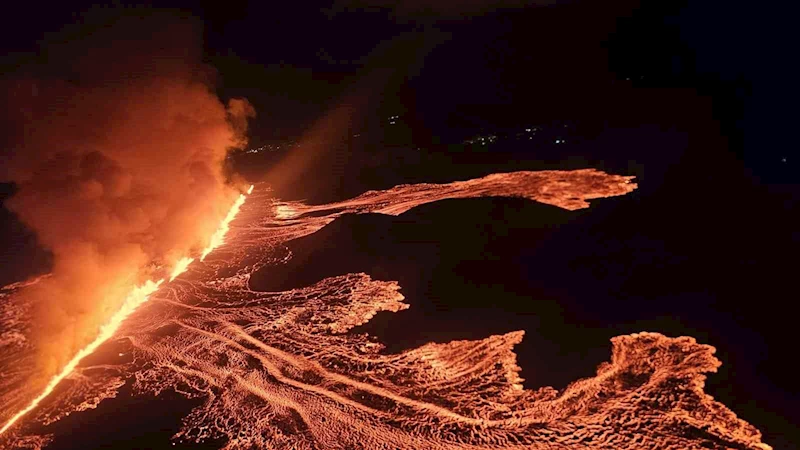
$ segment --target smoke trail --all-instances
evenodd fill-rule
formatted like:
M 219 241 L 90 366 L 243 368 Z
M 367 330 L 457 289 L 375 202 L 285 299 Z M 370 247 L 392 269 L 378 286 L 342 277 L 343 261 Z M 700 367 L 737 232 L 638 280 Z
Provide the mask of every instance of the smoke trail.
M 226 179 L 223 168 L 228 149 L 244 145 L 248 118 L 255 114 L 247 100 L 233 99 L 226 106 L 215 96 L 211 84 L 211 71 L 200 63 L 196 22 L 175 16 L 129 11 L 127 15 L 91 22 L 78 30 L 67 30 L 41 49 L 43 64 L 26 66 L 26 74 L 6 79 L 8 140 L 2 144 L 11 149 L 3 163 L 0 178 L 17 182 L 20 191 L 5 204 L 37 233 L 40 243 L 54 254 L 52 276 L 22 293 L 37 306 L 37 335 L 43 381 L 59 370 L 81 348 L 96 336 L 99 326 L 118 310 L 131 288 L 171 267 L 183 256 L 200 252 L 239 193 Z

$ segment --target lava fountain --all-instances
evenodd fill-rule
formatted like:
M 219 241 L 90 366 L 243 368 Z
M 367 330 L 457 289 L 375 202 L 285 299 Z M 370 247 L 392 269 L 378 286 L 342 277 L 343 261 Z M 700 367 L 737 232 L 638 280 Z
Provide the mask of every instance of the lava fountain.
M 224 243 L 224 238 L 228 231 L 230 223 L 238 213 L 246 198 L 246 194 L 240 194 L 239 196 L 218 228 L 211 238 L 209 245 L 202 252 L 200 259 L 202 261 L 215 249 Z M 249 194 L 253 191 L 253 187 L 252 184 L 246 193 Z M 187 262 L 185 266 L 189 266 Z
M 65 365 L 63 369 L 50 380 L 42 392 L 30 402 L 28 406 L 16 413 L 0 430 L 1 435 L 10 428 L 22 417 L 37 407 L 41 401 L 51 394 L 58 384 L 70 374 L 85 357 L 93 353 L 106 341 L 111 338 L 125 320 L 129 316 L 148 300 L 150 296 L 163 284 L 164 278 L 157 281 L 148 280 L 143 284 L 132 289 L 119 310 L 100 328 L 99 333 L 95 339 L 83 348 Z M 212 236 L 208 245 L 202 252 L 201 261 L 214 250 L 224 243 L 224 238 L 229 229 L 230 222 L 234 219 L 246 199 L 246 194 L 240 194 L 218 228 Z M 177 262 L 171 273 L 170 282 L 185 271 L 195 259 L 190 257 L 184 257 Z M 252 184 L 247 191 L 248 196 L 253 190 Z

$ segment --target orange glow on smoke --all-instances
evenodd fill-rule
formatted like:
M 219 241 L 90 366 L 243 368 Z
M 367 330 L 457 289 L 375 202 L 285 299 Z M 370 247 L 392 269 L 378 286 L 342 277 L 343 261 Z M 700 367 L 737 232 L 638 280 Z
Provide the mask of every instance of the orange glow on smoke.
M 124 320 L 149 299 L 150 295 L 154 293 L 163 283 L 164 279 L 156 281 L 149 280 L 142 285 L 136 287 L 129 293 L 121 307 L 100 329 L 96 338 L 73 357 L 58 374 L 52 378 L 42 392 L 30 402 L 28 406 L 17 413 L 0 429 L 0 435 L 6 431 L 23 416 L 37 407 L 43 399 L 50 395 L 59 383 L 64 379 L 77 367 L 81 360 L 95 351 L 118 330 Z M 233 205 L 212 237 L 209 245 L 203 252 L 201 260 L 216 248 L 224 243 L 224 237 L 229 229 L 230 222 L 234 219 L 246 198 L 246 194 L 241 194 Z M 190 257 L 184 257 L 177 262 L 170 276 L 170 281 L 174 280 L 177 276 L 186 271 L 188 267 L 195 259 Z M 248 194 L 252 192 L 253 186 L 251 185 L 247 192 Z

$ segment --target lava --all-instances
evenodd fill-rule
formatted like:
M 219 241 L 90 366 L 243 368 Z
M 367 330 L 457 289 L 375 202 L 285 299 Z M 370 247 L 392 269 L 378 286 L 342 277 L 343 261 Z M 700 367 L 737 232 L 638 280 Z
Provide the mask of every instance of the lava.
M 238 213 L 240 208 L 244 203 L 246 198 L 246 194 L 240 194 L 239 196 L 225 218 L 223 220 L 220 226 L 212 236 L 209 244 L 203 251 L 200 257 L 201 262 L 205 259 L 207 255 L 224 243 L 224 239 L 229 229 L 230 223 Z M 248 194 L 252 192 L 254 186 L 251 185 L 247 192 Z
M 261 292 L 250 289 L 249 278 L 254 271 L 283 263 L 292 257 L 284 243 L 315 232 L 345 214 L 400 214 L 420 205 L 444 199 L 497 196 L 526 198 L 570 210 L 589 207 L 588 199 L 625 195 L 637 188 L 631 178 L 590 170 L 504 173 L 454 183 L 404 185 L 382 191 L 370 191 L 349 200 L 323 205 L 279 201 L 259 187 L 246 204 L 234 203 L 237 220 L 223 220 L 217 246 L 225 240 L 225 258 L 212 258 L 204 264 L 185 264 L 187 276 L 158 292 L 117 330 L 115 337 L 135 354 L 134 362 L 97 362 L 102 371 L 76 367 L 82 376 L 71 378 L 73 389 L 57 393 L 26 426 L 9 434 L 18 442 L 46 442 L 47 425 L 70 413 L 96 407 L 129 381 L 135 393 L 158 394 L 168 389 L 202 401 L 187 415 L 173 440 L 190 443 L 221 440 L 226 449 L 266 448 L 537 449 L 613 448 L 627 450 L 650 448 L 769 450 L 759 431 L 703 391 L 705 377 L 721 366 L 712 348 L 689 337 L 669 337 L 654 333 L 640 333 L 613 338 L 611 359 L 599 367 L 594 377 L 578 380 L 559 392 L 551 388 L 525 389 L 513 348 L 525 337 L 522 330 L 480 339 L 428 344 L 396 354 L 387 353 L 378 341 L 352 330 L 381 311 L 398 312 L 408 308 L 397 282 L 377 280 L 364 273 L 344 273 L 284 292 Z M 8 392 L 0 391 L 0 405 L 15 397 Z
M 170 276 L 170 281 L 172 281 L 178 276 L 187 270 L 188 266 L 195 260 L 191 257 L 182 257 L 176 264 Z
M 37 407 L 43 399 L 49 396 L 60 382 L 74 371 L 80 362 L 87 356 L 93 353 L 106 341 L 112 337 L 126 319 L 143 304 L 147 301 L 152 294 L 157 291 L 164 281 L 164 278 L 157 281 L 148 280 L 143 285 L 135 287 L 128 295 L 118 311 L 100 329 L 95 339 L 77 353 L 48 383 L 42 392 L 30 402 L 28 406 L 12 416 L 0 430 L 1 435 L 15 424 L 20 418 Z M 229 228 L 229 224 L 235 217 L 247 197 L 242 193 L 236 201 L 213 236 L 209 245 L 203 252 L 203 258 L 209 253 L 221 245 Z M 193 258 L 183 257 L 176 265 L 171 274 L 170 281 L 186 271 Z M 248 190 L 248 194 L 253 191 L 252 184 Z
M 91 354 L 104 342 L 114 334 L 125 319 L 142 304 L 147 301 L 150 295 L 157 290 L 164 280 L 163 279 L 156 282 L 149 280 L 144 284 L 133 289 L 127 297 L 121 307 L 110 319 L 107 323 L 102 326 L 98 335 L 92 342 L 78 352 L 57 375 L 52 378 L 40 395 L 33 399 L 29 405 L 11 418 L 0 430 L 0 434 L 4 433 L 21 417 L 37 407 L 39 403 L 51 393 L 59 383 L 75 369 L 82 359 Z

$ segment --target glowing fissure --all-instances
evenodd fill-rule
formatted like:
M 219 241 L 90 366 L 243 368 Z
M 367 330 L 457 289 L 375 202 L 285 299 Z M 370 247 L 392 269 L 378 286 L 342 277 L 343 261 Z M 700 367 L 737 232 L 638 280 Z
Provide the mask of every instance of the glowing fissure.
M 128 295 L 119 310 L 101 327 L 97 336 L 93 341 L 83 348 L 65 365 L 61 371 L 50 380 L 42 392 L 30 402 L 28 406 L 17 413 L 0 429 L 0 434 L 4 433 L 22 417 L 34 409 L 48 396 L 52 393 L 59 383 L 71 373 L 85 357 L 93 353 L 119 329 L 124 320 L 149 299 L 150 295 L 156 291 L 163 283 L 164 279 L 156 281 L 149 280 L 140 286 L 135 287 Z M 224 242 L 224 236 L 228 232 L 230 223 L 235 217 L 247 197 L 241 193 L 212 237 L 209 245 L 203 252 L 201 260 Z M 178 261 L 170 276 L 170 282 L 185 271 L 195 258 L 185 257 Z M 246 193 L 251 193 L 253 189 L 252 184 Z
M 19 412 L 8 421 L 0 431 L 2 433 L 12 426 L 18 419 L 32 410 L 55 389 L 55 387 L 75 369 L 82 359 L 92 353 L 104 342 L 114 334 L 124 320 L 128 316 L 147 300 L 150 295 L 157 290 L 164 280 L 155 281 L 149 280 L 142 285 L 135 288 L 128 296 L 120 309 L 110 319 L 106 324 L 101 327 L 98 336 L 89 344 L 78 352 L 57 375 L 52 378 L 41 394 L 31 401 L 27 407 Z
M 176 264 L 170 277 L 169 281 L 173 281 L 176 277 L 185 272 L 188 267 L 195 259 L 191 257 L 182 257 Z
M 220 226 L 212 236 L 209 244 L 203 251 L 200 258 L 201 262 L 205 259 L 207 255 L 224 243 L 224 238 L 229 229 L 230 223 L 237 214 L 246 198 L 246 194 L 240 194 L 234 204 L 229 211 L 227 215 L 223 220 Z M 253 186 L 251 185 L 247 192 L 248 194 L 252 192 Z

